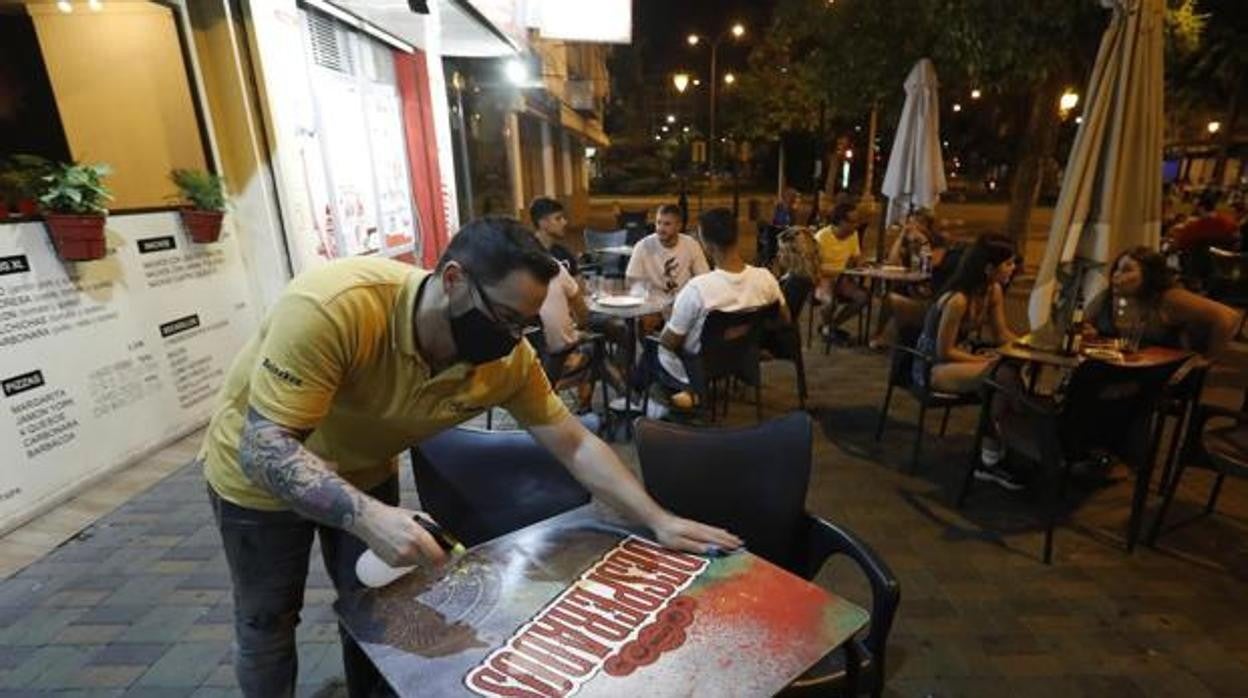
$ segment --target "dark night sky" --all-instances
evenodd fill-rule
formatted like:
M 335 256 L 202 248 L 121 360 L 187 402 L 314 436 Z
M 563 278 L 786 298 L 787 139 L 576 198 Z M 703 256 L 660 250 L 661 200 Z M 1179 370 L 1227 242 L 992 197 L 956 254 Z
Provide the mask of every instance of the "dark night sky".
M 741 46 L 732 49 L 730 39 L 722 43 L 718 56 L 723 70 L 744 68 L 750 39 L 766 29 L 775 0 L 637 0 L 633 43 L 642 50 L 643 73 L 649 75 L 667 73 L 685 69 L 704 77 L 708 69 L 709 55 L 705 47 L 690 48 L 684 38 L 690 33 L 708 34 L 727 31 L 735 21 L 741 21 L 747 28 L 747 34 Z

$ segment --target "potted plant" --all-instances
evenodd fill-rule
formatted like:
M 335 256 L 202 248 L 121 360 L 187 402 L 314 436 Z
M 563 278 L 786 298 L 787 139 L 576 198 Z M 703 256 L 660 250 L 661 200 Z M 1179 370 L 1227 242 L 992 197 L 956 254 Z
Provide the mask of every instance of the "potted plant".
M 106 202 L 113 197 L 101 180 L 111 172 L 109 166 L 101 164 L 59 163 L 51 167 L 48 174 L 44 175 L 39 200 L 52 241 L 61 258 L 68 261 L 82 261 L 103 258 L 107 252 L 105 241 L 104 226 L 107 213 Z
M 193 206 L 181 209 L 180 213 L 184 227 L 192 240 L 197 243 L 209 243 L 216 242 L 220 235 L 225 208 L 226 196 L 223 177 L 202 170 L 182 169 L 173 169 L 170 174 L 171 179 L 179 189 L 182 197 L 191 202 Z

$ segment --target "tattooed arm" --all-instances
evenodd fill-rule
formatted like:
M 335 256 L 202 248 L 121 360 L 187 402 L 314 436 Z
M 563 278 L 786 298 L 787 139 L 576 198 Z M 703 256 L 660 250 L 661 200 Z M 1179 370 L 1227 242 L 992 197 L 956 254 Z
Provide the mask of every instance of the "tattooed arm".
M 305 448 L 302 442 L 307 434 L 275 423 L 249 408 L 244 425 L 240 448 L 240 464 L 244 473 L 303 516 L 320 524 L 342 529 L 362 539 L 379 557 L 391 564 L 412 564 L 424 558 L 439 562 L 445 557 L 443 551 L 426 531 L 412 519 L 413 512 L 387 505 L 365 494 L 333 472 L 322 459 Z

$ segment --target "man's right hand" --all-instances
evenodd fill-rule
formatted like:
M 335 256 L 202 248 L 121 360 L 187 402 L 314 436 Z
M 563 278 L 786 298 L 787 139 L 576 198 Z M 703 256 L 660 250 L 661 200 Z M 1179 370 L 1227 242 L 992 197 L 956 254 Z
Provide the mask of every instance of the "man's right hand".
M 414 520 L 417 512 L 373 501 L 364 512 L 360 536 L 373 552 L 389 565 L 397 567 L 414 565 L 426 561 L 439 564 L 445 561 L 446 555 L 435 539 L 420 525 Z

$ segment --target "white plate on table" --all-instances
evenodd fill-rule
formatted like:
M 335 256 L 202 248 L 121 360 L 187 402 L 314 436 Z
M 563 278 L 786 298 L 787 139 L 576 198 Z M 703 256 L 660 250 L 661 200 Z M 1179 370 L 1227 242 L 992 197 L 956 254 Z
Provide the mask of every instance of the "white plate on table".
M 595 301 L 601 306 L 623 308 L 641 306 L 645 299 L 636 296 L 618 295 L 602 296 Z
M 898 265 L 882 265 L 877 268 L 881 271 L 888 273 L 902 273 L 907 271 L 906 267 Z

